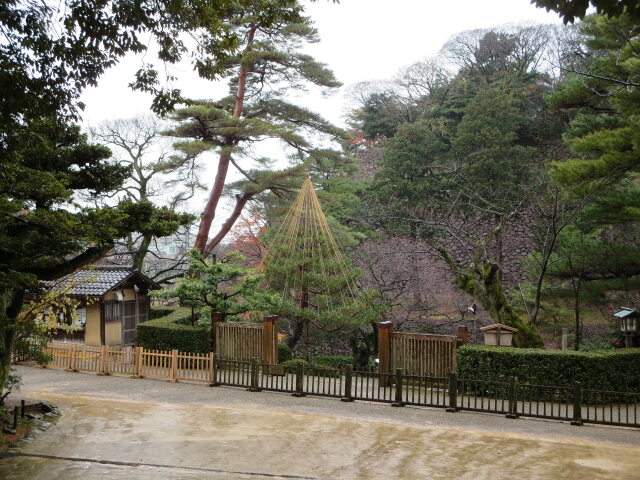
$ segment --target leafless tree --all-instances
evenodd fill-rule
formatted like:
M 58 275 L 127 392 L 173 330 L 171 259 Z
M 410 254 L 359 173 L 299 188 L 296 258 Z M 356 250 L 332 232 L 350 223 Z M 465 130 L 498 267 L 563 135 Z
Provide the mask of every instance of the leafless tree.
M 111 194 L 111 198 L 102 199 L 106 202 L 127 200 L 135 204 L 149 203 L 153 207 L 162 206 L 162 212 L 153 225 L 143 232 L 136 232 L 119 241 L 109 257 L 116 263 L 129 262 L 156 280 L 166 282 L 182 274 L 186 265 L 186 255 L 190 241 L 190 226 L 194 218 L 179 211 L 198 189 L 203 188 L 198 179 L 199 166 L 194 156 L 182 153 L 178 155 L 166 146 L 166 140 L 161 136 L 162 124 L 158 118 L 151 116 L 141 116 L 133 118 L 105 121 L 90 132 L 95 139 L 112 149 L 115 161 L 131 168 L 131 177 L 120 189 Z M 168 239 L 159 238 L 169 231 L 176 232 Z M 165 221 L 177 223 L 179 228 L 164 225 Z

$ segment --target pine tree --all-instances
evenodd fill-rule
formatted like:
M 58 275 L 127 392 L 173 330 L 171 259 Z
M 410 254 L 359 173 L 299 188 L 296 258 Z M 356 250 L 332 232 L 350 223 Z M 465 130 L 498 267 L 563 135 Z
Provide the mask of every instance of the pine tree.
M 282 298 L 279 314 L 293 323 L 293 333 L 287 341 L 292 348 L 297 344 L 306 328 L 307 332 L 310 325 L 327 332 L 352 332 L 358 328 L 366 326 L 379 316 L 372 304 L 375 291 L 359 291 L 356 283 L 359 274 L 342 252 L 328 223 L 309 177 L 308 177 L 277 232 L 268 243 L 269 247 L 265 265 L 267 287 Z
M 179 124 L 167 134 L 186 140 L 176 143 L 177 148 L 189 155 L 214 150 L 218 155 L 216 175 L 209 197 L 203 212 L 195 245 L 207 257 L 230 230 L 247 203 L 266 190 L 277 192 L 290 188 L 292 179 L 299 178 L 303 169 L 301 163 L 311 156 L 338 156 L 338 152 L 313 147 L 309 136 L 319 134 L 334 138 L 343 138 L 345 134 L 314 113 L 285 100 L 285 94 L 290 91 L 304 89 L 308 84 L 323 87 L 336 87 L 340 85 L 329 70 L 310 56 L 299 51 L 303 43 L 318 41 L 317 33 L 308 18 L 303 16 L 303 8 L 294 0 L 278 0 L 267 5 L 260 1 L 243 2 L 229 9 L 226 21 L 235 35 L 243 40 L 237 56 L 220 60 L 216 69 L 229 79 L 230 95 L 217 101 L 190 101 L 188 107 L 175 112 L 172 117 Z M 298 165 L 281 171 L 273 171 L 273 159 L 259 158 L 257 162 L 262 168 L 247 168 L 247 161 L 252 155 L 252 146 L 265 139 L 276 139 L 293 154 L 291 159 Z M 235 205 L 231 214 L 213 238 L 209 239 L 210 229 L 225 185 L 230 165 L 243 176 L 243 180 L 227 187 L 228 192 L 235 194 Z

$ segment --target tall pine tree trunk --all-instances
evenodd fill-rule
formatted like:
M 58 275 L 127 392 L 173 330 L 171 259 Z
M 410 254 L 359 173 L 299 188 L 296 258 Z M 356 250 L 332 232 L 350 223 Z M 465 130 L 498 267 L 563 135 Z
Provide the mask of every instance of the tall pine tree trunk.
M 229 165 L 231 161 L 231 149 L 235 144 L 235 140 L 229 139 L 226 146 L 222 148 L 219 159 L 216 177 L 207 202 L 203 211 L 199 228 L 194 247 L 202 251 L 204 258 L 208 256 L 215 245 L 211 245 L 207 248 L 208 239 L 212 223 L 215 217 L 217 207 L 222 194 L 228 171 Z M 232 116 L 236 118 L 240 118 L 243 112 L 246 90 L 247 77 L 249 73 L 249 67 L 241 62 L 238 77 L 238 82 L 234 107 Z M 255 25 L 250 28 L 247 38 L 247 45 L 243 53 L 247 53 L 251 51 L 257 28 Z

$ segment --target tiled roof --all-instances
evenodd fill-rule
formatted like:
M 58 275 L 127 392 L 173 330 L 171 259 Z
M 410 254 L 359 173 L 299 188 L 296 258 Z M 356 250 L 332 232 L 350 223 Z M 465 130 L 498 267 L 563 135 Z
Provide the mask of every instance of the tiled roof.
M 51 281 L 43 282 L 44 286 L 51 287 L 57 285 L 65 286 L 70 288 L 68 295 L 79 296 L 102 296 L 119 285 L 130 277 L 134 276 L 139 277 L 147 283 L 151 284 L 151 288 L 158 288 L 157 284 L 135 270 L 130 266 L 101 266 L 91 266 L 91 267 L 77 271 L 56 281 Z

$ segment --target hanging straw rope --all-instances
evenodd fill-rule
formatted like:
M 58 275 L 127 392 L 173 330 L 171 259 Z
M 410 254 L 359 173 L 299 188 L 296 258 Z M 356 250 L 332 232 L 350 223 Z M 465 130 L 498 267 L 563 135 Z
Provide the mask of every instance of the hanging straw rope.
M 291 272 L 287 269 L 286 279 L 279 278 L 277 283 L 281 285 L 281 295 L 283 299 L 289 298 L 302 304 L 304 296 L 321 295 L 325 300 L 329 309 L 339 307 L 352 302 L 356 299 L 354 277 L 350 272 L 350 267 L 331 230 L 310 179 L 308 175 L 298 195 L 287 213 L 272 242 L 273 247 L 269 249 L 264 260 L 265 265 L 282 263 L 296 259 L 300 259 L 299 272 Z M 318 276 L 329 279 L 339 276 L 344 282 L 337 292 L 319 292 L 309 291 L 309 275 Z M 274 286 L 276 274 L 267 268 L 266 287 Z M 311 271 L 307 270 L 309 265 L 315 268 Z M 338 298 L 341 305 L 335 305 Z M 315 308 L 320 309 L 320 301 Z

